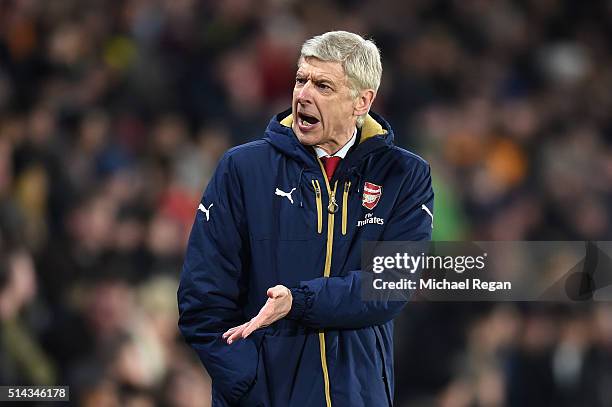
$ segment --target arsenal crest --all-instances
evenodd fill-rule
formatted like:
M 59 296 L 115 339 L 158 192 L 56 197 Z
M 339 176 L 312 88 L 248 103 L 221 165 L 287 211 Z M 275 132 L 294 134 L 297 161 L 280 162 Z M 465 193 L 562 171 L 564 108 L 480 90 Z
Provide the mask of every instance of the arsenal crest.
M 378 203 L 382 194 L 382 187 L 378 185 L 368 182 L 364 182 L 364 189 L 362 203 L 363 206 L 370 210 L 372 210 Z

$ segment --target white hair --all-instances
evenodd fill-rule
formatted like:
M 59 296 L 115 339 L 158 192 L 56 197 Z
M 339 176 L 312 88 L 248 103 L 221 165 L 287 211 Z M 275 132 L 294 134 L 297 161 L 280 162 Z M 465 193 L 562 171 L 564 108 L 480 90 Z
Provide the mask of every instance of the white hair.
M 361 90 L 372 89 L 376 92 L 380 84 L 382 73 L 382 64 L 379 50 L 372 40 L 368 40 L 355 33 L 343 31 L 332 31 L 314 37 L 308 40 L 302 45 L 300 58 L 298 64 L 304 59 L 311 57 L 324 61 L 340 63 L 347 77 L 352 96 L 356 98 Z M 357 118 L 357 126 L 361 127 L 367 113 Z

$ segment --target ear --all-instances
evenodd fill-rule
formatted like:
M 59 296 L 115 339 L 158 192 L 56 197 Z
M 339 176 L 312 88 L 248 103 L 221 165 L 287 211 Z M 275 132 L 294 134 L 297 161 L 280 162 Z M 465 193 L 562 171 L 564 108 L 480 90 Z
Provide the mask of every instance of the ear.
M 361 91 L 355 100 L 354 111 L 354 116 L 360 116 L 368 112 L 376 96 L 376 92 L 372 89 L 368 89 Z

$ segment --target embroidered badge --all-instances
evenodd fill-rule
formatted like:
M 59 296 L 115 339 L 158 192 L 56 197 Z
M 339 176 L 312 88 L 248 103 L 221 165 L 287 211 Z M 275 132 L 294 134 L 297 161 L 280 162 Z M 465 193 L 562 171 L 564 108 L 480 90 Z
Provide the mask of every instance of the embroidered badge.
M 368 182 L 364 182 L 364 190 L 363 194 L 362 205 L 368 209 L 371 210 L 377 205 L 381 197 L 382 193 L 382 187 L 378 185 Z

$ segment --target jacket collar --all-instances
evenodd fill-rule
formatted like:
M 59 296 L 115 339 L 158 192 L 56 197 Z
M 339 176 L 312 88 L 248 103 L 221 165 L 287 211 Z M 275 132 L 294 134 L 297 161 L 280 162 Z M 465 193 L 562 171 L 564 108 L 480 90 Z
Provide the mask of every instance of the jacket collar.
M 389 133 L 389 131 L 383 128 L 383 127 L 378 121 L 373 118 L 371 114 L 367 114 L 363 125 L 361 129 L 361 135 L 360 144 L 369 139 L 378 135 L 385 135 Z M 293 115 L 289 112 L 280 122 L 281 125 L 291 128 L 293 123 Z M 385 124 L 389 125 L 385 121 L 384 125 Z M 284 111 L 281 115 L 285 113 Z
M 311 147 L 302 145 L 297 138 L 292 128 L 293 120 L 290 108 L 273 117 L 267 127 L 264 139 L 274 146 L 279 151 L 297 161 L 305 168 L 319 168 L 315 152 Z M 374 112 L 370 112 L 366 117 L 363 125 L 358 132 L 358 144 L 350 149 L 343 163 L 342 167 L 349 169 L 368 156 L 379 149 L 392 147 L 394 135 L 390 125 L 380 116 Z

